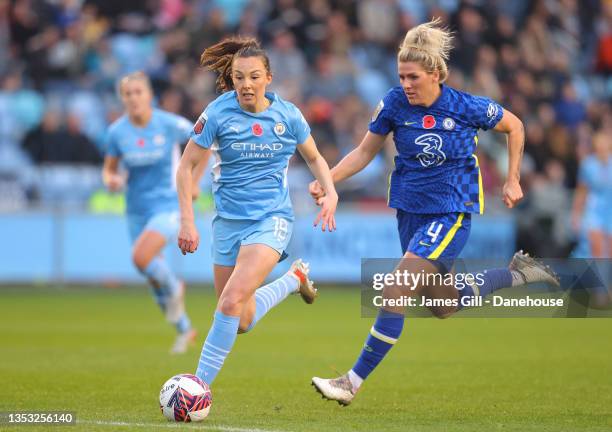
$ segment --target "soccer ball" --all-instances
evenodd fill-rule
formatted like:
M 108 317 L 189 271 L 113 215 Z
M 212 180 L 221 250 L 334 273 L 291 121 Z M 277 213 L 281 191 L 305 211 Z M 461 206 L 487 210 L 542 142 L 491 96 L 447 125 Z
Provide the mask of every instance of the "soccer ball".
M 212 403 L 212 394 L 208 385 L 198 377 L 190 374 L 182 374 L 174 376 L 165 382 L 160 391 L 159 400 L 161 410 L 163 414 L 169 421 L 184 422 L 192 422 L 202 421 L 209 413 Z

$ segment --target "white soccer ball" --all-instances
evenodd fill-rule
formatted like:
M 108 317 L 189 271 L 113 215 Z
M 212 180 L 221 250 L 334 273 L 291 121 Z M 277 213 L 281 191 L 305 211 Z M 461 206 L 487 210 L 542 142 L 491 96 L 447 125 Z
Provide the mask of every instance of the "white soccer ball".
M 174 376 L 165 382 L 160 391 L 159 400 L 161 410 L 163 414 L 169 421 L 182 422 L 194 422 L 201 421 L 208 416 L 212 403 L 212 394 L 208 385 L 198 377 L 190 374 L 182 374 Z

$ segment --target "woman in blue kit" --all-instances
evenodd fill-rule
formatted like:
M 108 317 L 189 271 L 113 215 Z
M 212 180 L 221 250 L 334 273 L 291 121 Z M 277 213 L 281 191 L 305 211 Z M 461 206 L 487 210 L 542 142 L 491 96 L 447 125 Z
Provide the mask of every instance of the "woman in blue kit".
M 265 90 L 273 79 L 268 58 L 256 40 L 248 38 L 230 38 L 206 49 L 201 58 L 202 65 L 219 73 L 217 88 L 223 93 L 208 105 L 195 124 L 177 173 L 181 217 L 178 244 L 183 253 L 192 253 L 198 248 L 199 238 L 194 222 L 191 200 L 192 169 L 213 155 L 213 191 L 216 213 L 213 223 L 214 286 L 219 298 L 213 322 L 203 347 L 196 375 L 209 384 L 213 382 L 235 342 L 237 332 L 247 332 L 272 308 L 293 292 L 300 293 L 307 303 L 313 303 L 317 293 L 308 277 L 308 266 L 298 259 L 284 276 L 260 288 L 288 245 L 292 233 L 293 215 L 287 184 L 288 163 L 297 148 L 326 193 L 319 201 L 321 210 L 314 223 L 322 222 L 322 230 L 335 230 L 334 215 L 338 199 L 327 163 L 318 152 L 307 123 L 296 106 Z
M 167 320 L 175 326 L 178 333 L 175 343 L 171 349 L 171 353 L 183 353 L 196 336 L 184 308 L 184 285 L 173 272 L 162 255 L 162 251 L 166 244 L 176 238 L 179 226 L 178 201 L 174 178 L 180 154 L 180 146 L 188 137 L 192 125 L 190 120 L 152 107 L 153 94 L 149 79 L 143 72 L 136 72 L 123 77 L 119 83 L 119 91 L 126 113 L 110 126 L 107 133 L 105 147 L 106 153 L 103 170 L 103 182 L 110 191 L 119 191 L 125 186 L 125 177 L 119 173 L 120 161 L 127 170 L 127 217 L 130 236 L 133 243 L 132 258 L 134 265 L 149 281 L 156 301 L 165 314 Z M 196 169 L 195 182 L 201 175 L 203 169 L 201 165 Z
M 342 181 L 363 169 L 381 149 L 388 134 L 392 133 L 398 154 L 395 158 L 395 168 L 390 179 L 389 206 L 397 210 L 398 229 L 404 257 L 398 269 L 416 275 L 448 274 L 468 239 L 472 213 L 482 214 L 484 210 L 484 197 L 478 160 L 475 154 L 478 130 L 494 129 L 507 135 L 509 155 L 508 177 L 503 188 L 503 202 L 511 209 L 523 196 L 519 179 L 524 140 L 523 125 L 517 117 L 490 99 L 461 92 L 443 84 L 449 74 L 446 63 L 451 47 L 452 35 L 435 20 L 409 30 L 398 52 L 398 71 L 400 86 L 392 88 L 378 105 L 372 117 L 368 131 L 359 146 L 331 169 L 334 182 Z M 558 283 L 552 271 L 523 253 L 516 253 L 508 268 L 490 269 L 483 273 L 473 275 L 471 284 L 462 289 L 439 282 L 440 278 L 424 278 L 413 286 L 387 285 L 383 290 L 383 305 L 366 341 L 364 349 L 351 370 L 336 379 L 313 378 L 312 383 L 324 397 L 348 406 L 363 382 L 397 341 L 403 328 L 405 307 L 393 305 L 393 300 L 419 295 L 429 299 L 451 299 L 453 305 L 429 307 L 436 316 L 445 318 L 462 307 L 462 298 L 483 297 L 497 289 L 538 281 Z M 316 201 L 325 196 L 323 188 L 315 180 L 309 188 Z

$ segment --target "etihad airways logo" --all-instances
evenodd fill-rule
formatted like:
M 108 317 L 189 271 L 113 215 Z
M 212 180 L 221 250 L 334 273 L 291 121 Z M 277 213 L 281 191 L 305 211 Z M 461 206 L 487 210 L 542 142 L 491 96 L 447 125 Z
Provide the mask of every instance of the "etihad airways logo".
M 271 158 L 275 156 L 275 152 L 279 151 L 283 149 L 283 143 L 249 143 L 237 142 L 230 145 L 232 149 L 240 152 L 240 157 L 245 158 Z
M 238 151 L 277 151 L 282 150 L 284 144 L 280 143 L 274 143 L 270 144 L 264 143 L 248 143 L 236 142 L 231 145 L 231 148 Z
M 151 151 L 133 151 L 124 153 L 123 159 L 126 164 L 131 167 L 151 165 L 157 162 L 163 158 L 165 153 L 163 148 L 158 148 Z

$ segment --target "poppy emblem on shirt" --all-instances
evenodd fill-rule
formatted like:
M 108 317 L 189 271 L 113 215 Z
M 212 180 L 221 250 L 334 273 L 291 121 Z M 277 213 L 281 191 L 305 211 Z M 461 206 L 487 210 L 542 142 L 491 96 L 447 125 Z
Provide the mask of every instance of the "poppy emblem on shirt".
M 434 116 L 430 115 L 425 115 L 422 120 L 422 122 L 423 128 L 427 129 L 431 129 L 435 127 L 436 123 Z
M 140 147 L 144 147 L 145 145 L 145 140 L 143 138 L 139 138 L 137 141 L 137 146 Z
M 262 126 L 258 123 L 254 123 L 252 127 L 252 131 L 255 136 L 260 136 L 263 134 L 263 130 Z

